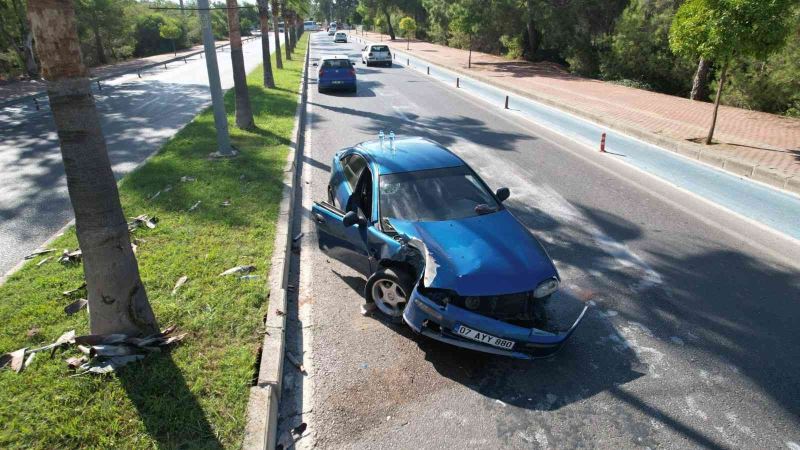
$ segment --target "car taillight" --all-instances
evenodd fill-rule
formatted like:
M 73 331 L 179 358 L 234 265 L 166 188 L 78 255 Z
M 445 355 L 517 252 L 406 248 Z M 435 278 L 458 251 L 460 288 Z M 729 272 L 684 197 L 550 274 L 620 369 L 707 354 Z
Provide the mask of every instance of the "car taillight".
M 370 57 L 374 56 L 373 55 L 373 53 L 371 52 L 367 55 Z
M 350 75 L 356 76 L 355 75 L 355 70 L 354 68 L 350 68 L 349 71 Z
M 320 69 L 319 72 L 319 77 L 322 77 L 324 74 L 324 70 Z

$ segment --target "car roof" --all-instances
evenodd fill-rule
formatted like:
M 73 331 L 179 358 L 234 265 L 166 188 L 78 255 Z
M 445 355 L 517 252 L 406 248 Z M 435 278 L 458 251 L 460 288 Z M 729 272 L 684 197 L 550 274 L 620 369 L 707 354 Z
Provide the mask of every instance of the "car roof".
M 428 139 L 420 137 L 395 137 L 393 149 L 387 135 L 381 147 L 381 140 L 375 140 L 363 142 L 355 146 L 356 151 L 364 155 L 376 165 L 379 173 L 384 174 L 398 173 L 452 167 L 465 166 L 464 161 L 444 147 L 437 143 Z
M 328 60 L 337 60 L 348 59 L 350 58 L 346 55 L 324 55 L 319 58 L 323 61 Z

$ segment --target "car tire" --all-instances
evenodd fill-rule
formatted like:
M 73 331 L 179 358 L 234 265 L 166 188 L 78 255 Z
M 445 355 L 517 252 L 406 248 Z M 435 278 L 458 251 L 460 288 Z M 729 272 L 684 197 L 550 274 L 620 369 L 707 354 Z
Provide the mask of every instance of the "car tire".
M 367 282 L 365 289 L 366 298 L 368 303 L 374 303 L 378 310 L 385 316 L 398 324 L 402 321 L 402 314 L 407 304 L 410 300 L 410 296 L 413 290 L 413 281 L 410 275 L 399 269 L 388 267 L 383 267 L 374 273 Z

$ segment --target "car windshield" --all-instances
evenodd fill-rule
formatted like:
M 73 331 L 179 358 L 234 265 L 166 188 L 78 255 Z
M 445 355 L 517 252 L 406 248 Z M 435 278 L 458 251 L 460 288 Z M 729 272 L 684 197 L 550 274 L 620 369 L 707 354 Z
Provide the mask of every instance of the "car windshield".
M 452 168 L 438 169 L 384 175 L 380 175 L 380 210 L 382 219 L 399 219 L 411 221 L 441 221 L 465 218 L 494 212 L 500 209 L 500 205 L 473 172 L 465 166 Z
M 350 64 L 349 60 L 343 59 L 337 59 L 333 60 L 324 60 L 322 67 L 325 68 L 335 69 L 344 68 L 350 68 Z
M 384 45 L 375 45 L 371 47 L 371 51 L 374 52 L 386 52 L 388 51 L 388 47 Z

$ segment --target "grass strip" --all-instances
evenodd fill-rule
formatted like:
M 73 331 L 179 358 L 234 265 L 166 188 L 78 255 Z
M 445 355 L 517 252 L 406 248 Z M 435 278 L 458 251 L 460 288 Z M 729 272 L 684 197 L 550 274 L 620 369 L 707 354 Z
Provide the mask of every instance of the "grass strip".
M 234 101 L 232 89 L 225 96 L 232 141 L 241 153 L 237 158 L 211 162 L 205 157 L 216 148 L 213 114 L 207 109 L 179 132 L 146 164 L 124 178 L 119 190 L 126 217 L 149 214 L 160 218 L 156 229 L 138 229 L 131 237 L 139 239 L 137 256 L 144 284 L 160 325 L 175 323 L 190 335 L 171 353 L 155 354 L 108 377 L 88 376 L 72 377 L 61 354 L 52 359 L 42 352 L 22 374 L 0 369 L 0 448 L 237 448 L 241 445 L 248 394 L 260 339 L 260 325 L 267 308 L 267 279 L 283 182 L 283 173 L 295 117 L 307 34 L 299 43 L 293 59 L 285 62 L 283 71 L 273 68 L 277 89 L 263 89 L 261 66 L 247 76 L 257 130 L 248 133 L 234 128 Z M 85 310 L 68 317 L 62 308 L 71 301 L 60 294 L 82 284 L 83 266 L 65 267 L 52 259 L 39 267 L 37 256 L 0 287 L 0 352 L 45 345 L 73 327 L 80 334 L 88 333 L 88 316 Z M 218 277 L 228 267 L 255 264 L 257 279 L 240 280 L 237 276 Z M 60 249 L 78 247 L 74 229 L 70 229 L 50 247 Z M 189 281 L 174 295 L 170 294 L 177 280 L 185 274 Z M 181 182 L 183 176 L 194 177 L 196 181 Z M 32 337 L 28 331 L 39 329 Z

